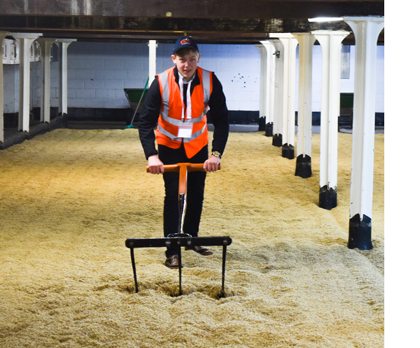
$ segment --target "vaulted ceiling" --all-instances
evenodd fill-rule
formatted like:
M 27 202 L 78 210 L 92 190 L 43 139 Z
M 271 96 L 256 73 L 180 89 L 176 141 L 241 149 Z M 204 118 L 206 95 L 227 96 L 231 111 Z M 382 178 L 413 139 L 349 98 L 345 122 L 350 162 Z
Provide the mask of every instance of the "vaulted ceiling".
M 306 32 L 313 30 L 346 30 L 351 32 L 351 28 L 343 21 L 318 23 L 308 21 L 308 18 L 323 17 L 366 16 L 384 16 L 384 1 L 332 0 L 327 1 L 313 0 L 177 0 L 23 0 L 0 0 L 0 30 L 14 32 L 31 32 L 42 33 L 44 37 L 61 38 L 74 38 L 80 41 L 118 41 L 143 42 L 149 40 L 157 40 L 161 42 L 172 42 L 181 35 L 185 34 L 193 36 L 201 43 L 245 43 L 254 44 L 269 38 L 269 33 L 283 33 Z M 354 44 L 354 37 L 352 33 L 342 42 L 348 45 Z M 384 31 L 378 38 L 378 44 L 384 44 Z

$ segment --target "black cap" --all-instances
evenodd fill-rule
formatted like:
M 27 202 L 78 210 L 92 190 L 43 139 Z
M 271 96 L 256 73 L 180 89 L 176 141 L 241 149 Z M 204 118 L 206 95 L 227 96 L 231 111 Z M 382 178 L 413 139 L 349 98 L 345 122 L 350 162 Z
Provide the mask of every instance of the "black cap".
M 198 47 L 194 39 L 188 36 L 179 37 L 175 44 L 173 50 L 173 54 L 174 54 L 179 50 L 183 48 L 188 48 L 199 51 L 198 48 Z

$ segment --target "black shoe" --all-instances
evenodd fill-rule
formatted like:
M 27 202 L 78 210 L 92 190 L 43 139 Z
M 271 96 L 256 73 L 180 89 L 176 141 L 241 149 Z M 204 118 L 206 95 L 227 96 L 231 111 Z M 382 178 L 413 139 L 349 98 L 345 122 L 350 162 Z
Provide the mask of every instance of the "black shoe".
M 201 255 L 206 256 L 212 255 L 214 253 L 211 250 L 204 248 L 200 246 L 194 246 L 192 247 L 185 247 L 185 250 L 193 250 Z
M 177 254 L 171 256 L 166 259 L 165 266 L 172 269 L 179 268 L 179 258 Z

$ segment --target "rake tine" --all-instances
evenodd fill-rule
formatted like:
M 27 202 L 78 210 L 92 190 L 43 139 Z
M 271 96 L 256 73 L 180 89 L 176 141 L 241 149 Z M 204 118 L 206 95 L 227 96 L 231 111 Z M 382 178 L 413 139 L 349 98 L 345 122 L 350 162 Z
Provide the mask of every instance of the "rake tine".
M 136 269 L 134 255 L 134 248 L 130 248 L 131 258 L 133 271 L 135 283 L 135 292 L 138 293 L 138 285 L 137 280 Z

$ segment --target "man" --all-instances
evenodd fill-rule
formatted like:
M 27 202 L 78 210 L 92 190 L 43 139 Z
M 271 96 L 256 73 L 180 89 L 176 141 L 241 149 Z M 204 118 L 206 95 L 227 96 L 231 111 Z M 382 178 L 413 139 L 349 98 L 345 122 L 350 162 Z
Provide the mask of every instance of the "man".
M 148 164 L 150 172 L 154 174 L 163 173 L 165 188 L 164 213 L 164 236 L 178 231 L 178 183 L 179 178 L 178 173 L 171 172 L 164 173 L 163 165 L 181 163 L 204 163 L 204 172 L 192 172 L 188 174 L 187 191 L 187 204 L 183 228 L 183 232 L 195 237 L 198 235 L 200 221 L 203 203 L 206 172 L 213 172 L 217 170 L 227 141 L 229 131 L 228 112 L 226 105 L 226 100 L 220 82 L 214 74 L 197 66 L 200 58 L 198 47 L 193 38 L 184 36 L 178 39 L 174 46 L 171 57 L 175 66 L 156 76 L 150 87 L 140 113 L 138 126 L 140 139 Z M 176 268 L 180 265 L 177 248 L 167 248 L 166 253 L 166 260 L 165 265 L 170 268 Z M 208 154 L 207 108 L 210 108 L 214 132 L 210 158 Z M 190 248 L 204 256 L 213 254 L 209 249 L 198 246 Z M 158 123 L 155 136 L 154 129 Z M 158 149 L 154 146 L 157 140 Z

